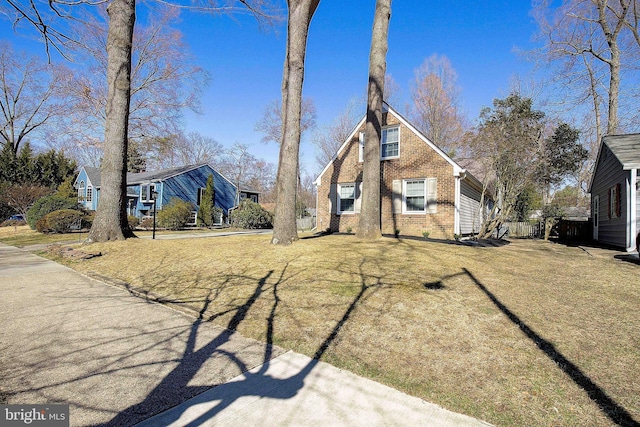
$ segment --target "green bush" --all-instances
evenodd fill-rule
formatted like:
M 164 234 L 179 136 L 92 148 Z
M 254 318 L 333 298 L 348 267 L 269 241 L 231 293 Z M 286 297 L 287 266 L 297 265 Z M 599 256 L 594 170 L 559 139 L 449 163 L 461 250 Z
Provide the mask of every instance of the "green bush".
M 81 226 L 84 217 L 84 213 L 80 211 L 71 209 L 62 209 L 49 213 L 38 220 L 36 224 L 36 231 L 43 233 L 64 233 L 72 231 L 75 228 Z
M 37 229 L 36 224 L 41 218 L 50 213 L 58 210 L 67 209 L 78 210 L 79 205 L 78 205 L 77 200 L 55 195 L 51 195 L 39 198 L 27 212 L 27 222 L 32 229 Z
M 272 228 L 273 217 L 272 214 L 267 211 L 258 204 L 249 200 L 245 200 L 240 203 L 239 207 L 233 211 L 230 216 L 231 226 L 246 229 L 257 229 Z
M 172 230 L 177 230 L 185 227 L 191 218 L 191 213 L 194 209 L 193 204 L 177 198 L 172 198 L 168 205 L 164 206 L 162 210 L 158 212 L 158 223 L 160 227 L 166 228 Z

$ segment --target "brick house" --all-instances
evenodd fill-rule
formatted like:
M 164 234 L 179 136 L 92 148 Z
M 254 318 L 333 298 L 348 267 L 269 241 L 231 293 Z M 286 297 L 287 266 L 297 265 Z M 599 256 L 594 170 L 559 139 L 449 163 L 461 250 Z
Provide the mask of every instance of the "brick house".
M 426 231 L 434 238 L 452 238 L 456 235 L 468 235 L 478 231 L 482 221 L 481 196 L 483 187 L 479 181 L 448 156 L 398 113 L 384 103 L 381 149 L 381 225 L 383 234 L 392 234 L 398 229 L 402 235 L 421 235 Z M 322 171 L 315 182 L 317 189 L 317 229 L 343 232 L 357 229 L 362 190 L 364 133 L 366 116 L 358 124 L 327 166 Z

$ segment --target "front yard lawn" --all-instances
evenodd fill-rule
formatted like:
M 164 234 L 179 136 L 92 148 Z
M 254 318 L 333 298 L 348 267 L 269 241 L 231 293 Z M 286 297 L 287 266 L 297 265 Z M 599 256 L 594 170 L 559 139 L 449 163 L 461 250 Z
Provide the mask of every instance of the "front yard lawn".
M 538 241 L 516 241 L 500 247 L 472 247 L 418 240 L 384 238 L 375 242 L 358 241 L 354 236 L 340 235 L 303 239 L 288 247 L 271 247 L 269 235 L 155 241 L 140 239 L 93 245 L 81 249 L 104 255 L 82 262 L 65 261 L 79 271 L 118 279 L 172 303 L 189 306 L 202 313 L 204 319 L 226 327 L 239 310 L 243 310 L 240 322 L 231 326 L 241 334 L 309 355 L 451 409 L 503 426 L 580 426 L 631 425 L 640 420 L 640 266 L 604 256 L 593 256 L 579 248 Z

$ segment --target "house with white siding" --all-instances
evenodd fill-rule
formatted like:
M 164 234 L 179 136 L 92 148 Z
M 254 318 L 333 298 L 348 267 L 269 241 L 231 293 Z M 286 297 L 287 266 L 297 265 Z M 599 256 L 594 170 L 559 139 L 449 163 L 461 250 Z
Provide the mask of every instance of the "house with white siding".
M 435 238 L 452 238 L 456 235 L 468 235 L 479 232 L 484 211 L 481 207 L 482 183 L 452 159 L 389 105 L 384 103 L 381 144 L 381 188 L 380 195 L 382 233 L 393 234 L 399 229 L 400 234 L 421 236 L 425 231 Z M 317 188 L 317 228 L 321 230 L 340 231 L 357 230 L 363 184 L 363 154 L 365 139 L 366 115 L 360 121 L 315 181 Z
M 627 134 L 623 135 L 608 135 L 602 138 L 589 190 L 591 194 L 593 229 L 593 239 L 599 242 L 623 248 L 630 252 L 638 249 L 640 234 L 640 134 Z

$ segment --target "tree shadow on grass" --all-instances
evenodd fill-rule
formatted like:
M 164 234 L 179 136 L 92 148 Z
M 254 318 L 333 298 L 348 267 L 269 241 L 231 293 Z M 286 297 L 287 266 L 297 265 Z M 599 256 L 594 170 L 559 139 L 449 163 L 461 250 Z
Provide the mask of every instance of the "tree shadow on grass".
M 569 360 L 560 352 L 556 349 L 554 345 L 539 335 L 506 306 L 491 292 L 467 269 L 463 268 L 464 272 L 474 283 L 510 321 L 514 323 L 519 329 L 577 385 L 583 389 L 591 400 L 598 405 L 602 412 L 606 414 L 611 421 L 621 426 L 640 426 L 640 423 L 636 422 L 626 409 L 621 406 L 605 393 L 606 392 L 595 383 L 576 365 Z
M 256 372 L 250 372 L 251 367 L 247 366 L 237 355 L 220 347 L 229 341 L 256 301 L 267 288 L 267 283 L 273 274 L 273 269 L 258 281 L 253 293 L 246 302 L 236 309 L 225 330 L 212 340 L 197 350 L 195 344 L 199 329 L 203 323 L 216 317 L 216 315 L 205 318 L 205 314 L 212 300 L 208 297 L 190 331 L 183 355 L 178 364 L 142 401 L 127 408 L 108 421 L 99 426 L 115 426 L 135 424 L 182 402 L 188 398 L 209 390 L 210 386 L 193 387 L 188 385 L 210 356 L 219 355 L 225 357 L 243 372 L 243 380 L 233 381 L 216 386 L 216 396 L 223 396 L 215 406 L 188 424 L 188 426 L 197 426 L 219 414 L 237 400 L 245 396 L 257 396 L 261 398 L 282 399 L 291 399 L 303 388 L 305 379 L 338 336 L 340 331 L 369 290 L 382 285 L 379 277 L 376 283 L 367 285 L 361 266 L 361 288 L 329 335 L 321 344 L 307 365 L 291 377 L 282 379 L 267 374 L 273 354 L 274 324 L 279 304 L 278 288 L 283 282 L 287 266 L 285 266 L 276 282 L 271 287 L 273 301 L 266 327 L 266 345 L 262 364 Z M 169 424 L 178 420 L 182 414 L 177 410 L 162 415 L 162 424 Z

